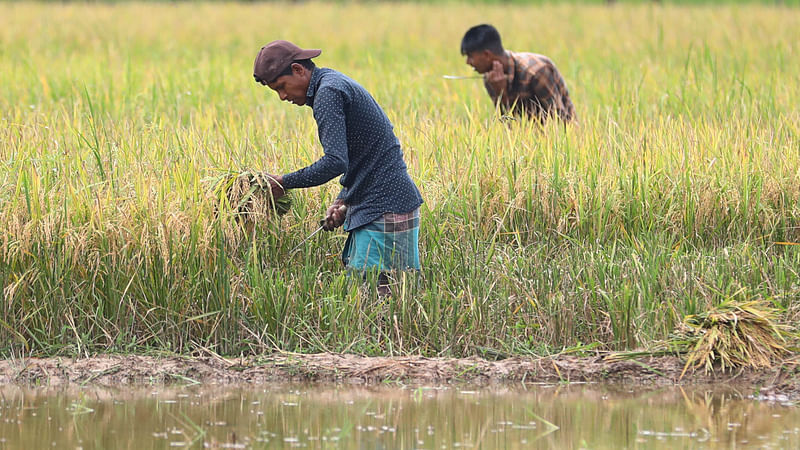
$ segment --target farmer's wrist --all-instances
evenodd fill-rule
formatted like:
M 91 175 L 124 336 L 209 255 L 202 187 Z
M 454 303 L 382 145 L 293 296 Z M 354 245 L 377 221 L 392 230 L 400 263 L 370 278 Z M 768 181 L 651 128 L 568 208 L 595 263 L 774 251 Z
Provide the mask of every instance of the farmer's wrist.
M 290 189 L 294 187 L 292 174 L 284 174 L 276 177 L 276 181 L 286 190 Z

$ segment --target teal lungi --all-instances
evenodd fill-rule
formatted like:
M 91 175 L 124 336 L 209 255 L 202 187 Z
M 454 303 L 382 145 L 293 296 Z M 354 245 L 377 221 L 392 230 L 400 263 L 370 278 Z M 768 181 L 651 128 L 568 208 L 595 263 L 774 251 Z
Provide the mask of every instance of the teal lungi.
M 348 269 L 365 271 L 370 270 L 388 271 L 397 270 L 420 269 L 419 252 L 418 246 L 420 221 L 419 208 L 411 212 L 402 214 L 387 213 L 370 223 L 350 232 L 343 249 L 342 260 Z

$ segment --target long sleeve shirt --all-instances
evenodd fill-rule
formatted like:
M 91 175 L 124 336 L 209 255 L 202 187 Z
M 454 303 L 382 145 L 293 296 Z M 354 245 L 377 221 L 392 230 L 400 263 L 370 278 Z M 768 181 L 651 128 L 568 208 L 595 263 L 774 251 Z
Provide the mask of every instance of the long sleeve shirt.
M 496 92 L 488 82 L 488 74 L 484 79 L 485 88 L 496 105 L 500 99 L 500 105 L 504 112 L 511 112 L 518 115 L 526 113 L 544 123 L 548 117 L 553 116 L 560 118 L 564 123 L 575 119 L 575 111 L 564 80 L 554 64 L 548 57 L 538 54 L 506 51 L 509 63 L 506 75 L 507 82 L 505 92 Z
M 371 95 L 360 85 L 340 72 L 325 68 L 315 68 L 312 73 L 307 94 L 307 105 L 312 108 L 324 154 L 321 158 L 309 166 L 283 176 L 284 189 L 318 186 L 340 175 L 341 192 L 338 197 L 348 208 L 344 229 L 350 231 L 372 222 L 386 213 L 405 213 L 413 211 L 421 205 L 423 200 L 416 186 L 409 176 L 399 141 L 387 116 Z

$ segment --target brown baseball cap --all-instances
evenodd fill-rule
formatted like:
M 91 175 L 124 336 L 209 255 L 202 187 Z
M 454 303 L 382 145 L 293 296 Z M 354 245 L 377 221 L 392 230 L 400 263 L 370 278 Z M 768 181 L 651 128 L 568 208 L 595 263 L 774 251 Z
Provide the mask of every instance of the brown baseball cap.
M 257 56 L 254 63 L 254 76 L 257 81 L 267 83 L 274 81 L 293 61 L 309 59 L 319 56 L 322 50 L 316 49 L 302 49 L 289 41 L 283 40 L 276 40 L 262 47 Z

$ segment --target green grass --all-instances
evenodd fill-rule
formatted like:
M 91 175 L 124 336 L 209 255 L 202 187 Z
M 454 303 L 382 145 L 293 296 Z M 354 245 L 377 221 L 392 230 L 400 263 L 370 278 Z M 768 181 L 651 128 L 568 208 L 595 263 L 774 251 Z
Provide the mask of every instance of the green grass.
M 781 6 L 557 5 L 519 6 L 313 3 L 69 4 L 0 4 L 0 354 L 84 354 L 98 352 L 194 351 L 203 347 L 224 354 L 269 351 L 345 351 L 368 354 L 474 355 L 489 350 L 509 354 L 541 354 L 598 343 L 609 349 L 632 349 L 665 339 L 687 314 L 698 314 L 731 298 L 762 300 L 777 308 L 780 321 L 794 324 L 798 317 L 800 247 L 781 243 L 800 243 L 800 81 L 800 15 Z M 285 172 L 311 163 L 322 154 L 310 109 L 281 104 L 274 93 L 252 81 L 252 61 L 261 45 L 279 37 L 324 50 L 317 64 L 341 70 L 363 84 L 386 110 L 403 145 L 410 172 L 422 191 L 422 274 L 404 278 L 395 297 L 382 300 L 344 273 L 338 259 L 344 233 L 319 234 L 292 256 L 287 253 L 314 229 L 338 191 L 337 183 L 295 192 L 290 213 L 256 226 L 254 236 L 242 232 L 233 217 L 215 215 L 215 201 L 205 180 L 223 170 Z M 470 74 L 458 50 L 463 31 L 481 21 L 497 25 L 509 49 L 544 53 L 555 61 L 567 81 L 581 123 L 564 131 L 555 125 L 536 132 L 529 124 L 499 122 L 479 80 L 443 80 L 442 74 Z

